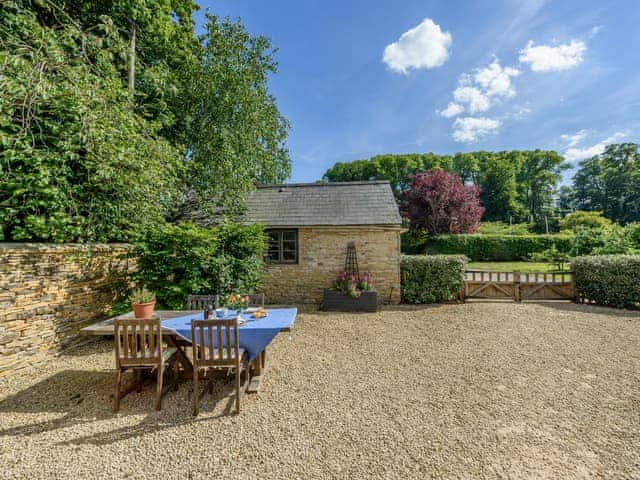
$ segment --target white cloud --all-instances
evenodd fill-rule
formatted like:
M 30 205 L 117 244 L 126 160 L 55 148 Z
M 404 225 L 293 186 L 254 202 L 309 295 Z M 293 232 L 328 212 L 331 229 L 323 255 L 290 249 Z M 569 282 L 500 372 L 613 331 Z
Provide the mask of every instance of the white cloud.
M 448 118 L 455 116 L 463 112 L 465 108 L 461 105 L 454 102 L 450 102 L 447 106 L 447 107 L 437 112 L 442 116 Z
M 583 141 L 588 135 L 589 131 L 584 129 L 572 134 L 565 134 L 561 135 L 561 139 L 567 143 L 567 148 L 573 147 L 577 145 Z
M 453 92 L 454 100 L 460 104 L 465 104 L 468 111 L 472 113 L 482 112 L 488 110 L 490 106 L 490 100 L 488 95 L 486 95 L 478 88 L 470 86 L 460 86 Z
M 561 138 L 568 142 L 567 148 L 564 154 L 565 159 L 570 162 L 574 162 L 580 160 L 593 157 L 594 156 L 603 153 L 606 146 L 620 141 L 628 136 L 629 132 L 624 131 L 615 133 L 599 142 L 588 146 L 576 147 L 587 137 L 588 131 L 586 130 L 582 130 L 572 135 L 562 135 Z
M 453 125 L 453 137 L 455 141 L 467 143 L 475 142 L 498 129 L 500 126 L 500 121 L 483 117 L 464 117 L 462 118 L 457 118 Z
M 511 78 L 520 75 L 519 70 L 511 67 L 502 67 L 496 58 L 489 66 L 476 71 L 473 77 L 474 81 L 483 88 L 488 96 L 492 96 L 511 97 L 515 95 L 515 91 L 512 86 L 511 82 Z
M 475 114 L 489 110 L 496 99 L 513 97 L 516 93 L 512 85 L 511 78 L 520 74 L 520 70 L 510 67 L 502 67 L 497 58 L 490 65 L 476 70 L 471 74 L 462 74 L 458 81 L 458 87 L 454 90 L 453 95 L 455 102 L 451 102 L 445 109 L 438 111 L 441 115 L 449 118 L 460 114 L 466 111 L 471 114 Z
M 397 41 L 386 46 L 383 56 L 383 61 L 393 72 L 406 73 L 411 69 L 426 68 L 428 69 L 438 67 L 444 64 L 448 58 L 452 37 L 450 33 L 442 30 L 431 18 L 425 18 L 419 25 L 402 34 Z
M 519 58 L 520 62 L 529 64 L 532 71 L 540 72 L 545 71 L 566 70 L 574 67 L 581 63 L 583 59 L 583 55 L 586 51 L 586 45 L 583 41 L 573 40 L 569 43 L 556 46 L 542 45 L 535 46 L 533 41 L 529 41 L 526 47 L 520 52 Z

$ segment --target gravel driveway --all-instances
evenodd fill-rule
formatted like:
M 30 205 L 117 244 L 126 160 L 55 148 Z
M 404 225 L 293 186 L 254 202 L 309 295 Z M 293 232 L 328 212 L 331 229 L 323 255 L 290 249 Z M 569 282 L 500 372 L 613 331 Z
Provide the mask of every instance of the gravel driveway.
M 55 359 L 41 368 L 0 380 L 0 478 L 159 478 L 267 478 L 272 479 L 329 478 L 640 478 L 640 314 L 572 304 L 469 303 L 417 308 L 393 307 L 376 314 L 353 315 L 316 313 L 300 314 L 292 342 L 282 334 L 269 351 L 268 377 L 259 395 L 245 397 L 241 416 L 227 414 L 232 407 L 232 388 L 223 386 L 202 402 L 200 418 L 191 418 L 189 383 L 166 396 L 163 412 L 152 411 L 152 389 L 125 397 L 120 414 L 112 415 L 110 399 L 113 382 L 112 344 L 104 339 Z

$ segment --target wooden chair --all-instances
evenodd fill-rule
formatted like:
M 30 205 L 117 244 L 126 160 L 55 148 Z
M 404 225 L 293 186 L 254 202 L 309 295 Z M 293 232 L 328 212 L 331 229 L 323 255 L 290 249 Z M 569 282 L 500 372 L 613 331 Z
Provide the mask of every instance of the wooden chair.
M 218 307 L 218 295 L 188 295 L 187 302 L 187 310 L 204 310 L 210 305 L 212 305 L 214 309 Z
M 133 388 L 121 393 L 122 376 L 124 371 L 132 368 L 136 373 L 136 382 L 134 386 L 139 392 L 141 389 L 141 376 L 142 370 L 155 370 L 157 374 L 156 399 L 155 408 L 160 411 L 163 392 L 163 377 L 166 368 L 173 369 L 174 377 L 172 386 L 177 386 L 176 354 L 178 349 L 170 347 L 165 347 L 163 343 L 161 321 L 159 317 L 149 319 L 115 319 L 115 337 L 116 381 L 114 403 L 113 410 L 117 412 L 120 406 L 120 399 L 130 392 Z
M 187 310 L 204 310 L 209 305 L 213 305 L 215 309 L 219 307 L 219 295 L 189 295 L 187 301 Z M 264 293 L 256 293 L 254 294 L 248 294 L 249 298 L 249 307 L 264 307 L 265 301 Z
M 193 356 L 193 413 L 196 417 L 199 413 L 199 402 L 206 389 L 201 394 L 199 385 L 201 369 L 213 369 L 235 368 L 236 400 L 236 413 L 240 414 L 240 401 L 249 379 L 249 364 L 247 351 L 239 347 L 239 337 L 237 319 L 219 320 L 192 320 L 191 324 Z M 213 378 L 209 378 L 208 390 L 213 394 Z M 244 372 L 244 384 L 241 386 L 241 376 Z
M 256 293 L 254 294 L 249 294 L 249 307 L 264 307 L 265 303 L 265 298 L 264 293 Z

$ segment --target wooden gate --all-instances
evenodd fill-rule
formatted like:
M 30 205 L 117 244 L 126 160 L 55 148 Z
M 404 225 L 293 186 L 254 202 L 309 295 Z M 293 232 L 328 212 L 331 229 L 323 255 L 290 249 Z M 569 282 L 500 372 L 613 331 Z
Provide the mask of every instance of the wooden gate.
M 467 270 L 465 282 L 465 298 L 512 299 L 516 301 L 529 300 L 550 300 L 575 299 L 574 279 L 572 272 L 562 273 L 545 273 L 541 272 L 527 273 L 522 273 L 518 271 L 506 272 Z

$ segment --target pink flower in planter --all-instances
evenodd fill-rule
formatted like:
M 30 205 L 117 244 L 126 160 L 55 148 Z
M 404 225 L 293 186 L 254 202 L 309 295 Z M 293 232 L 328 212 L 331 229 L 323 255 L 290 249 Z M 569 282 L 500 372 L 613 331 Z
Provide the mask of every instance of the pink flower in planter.
M 336 276 L 336 279 L 333 283 L 331 289 L 335 291 L 339 291 L 341 294 L 350 296 L 356 298 L 360 296 L 362 292 L 375 291 L 375 287 L 372 272 L 366 272 L 359 278 L 352 272 L 343 271 Z

